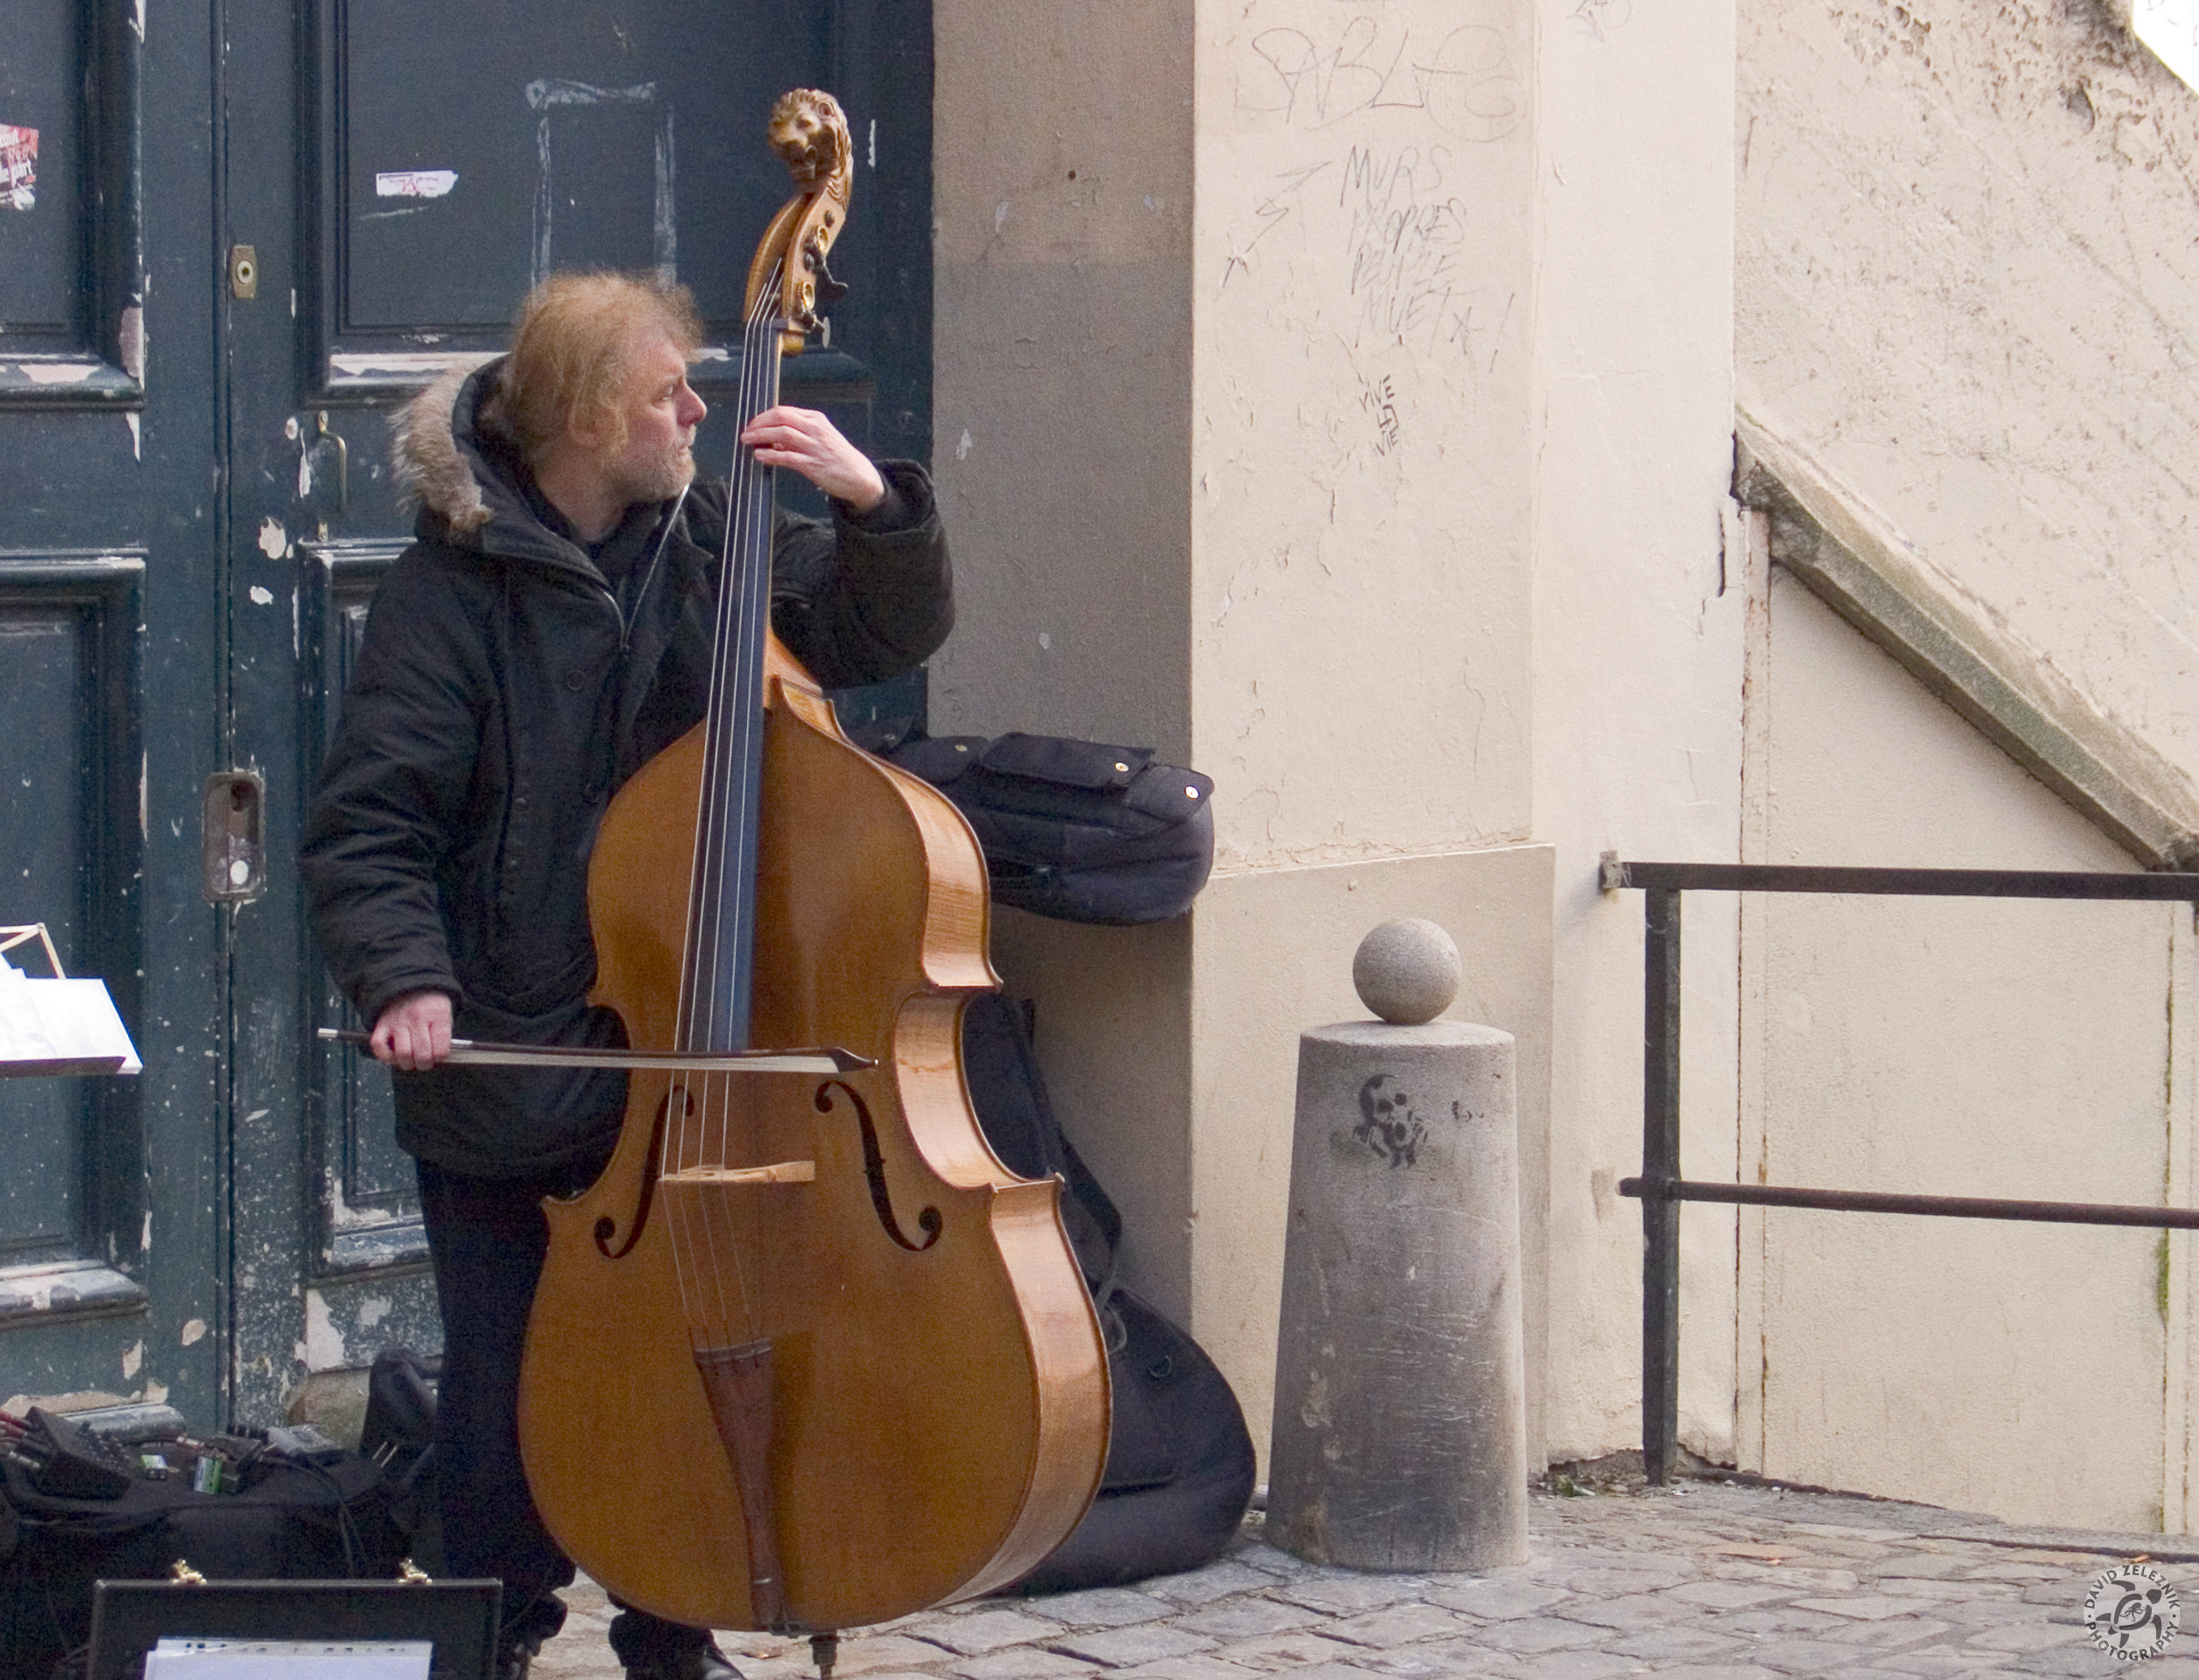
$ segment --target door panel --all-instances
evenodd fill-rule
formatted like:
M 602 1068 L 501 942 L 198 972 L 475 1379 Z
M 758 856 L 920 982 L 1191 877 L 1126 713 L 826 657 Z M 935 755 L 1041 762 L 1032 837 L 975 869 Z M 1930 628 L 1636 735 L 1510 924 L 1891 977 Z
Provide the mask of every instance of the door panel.
M 80 236 L 82 191 L 81 102 L 75 95 L 79 64 L 79 5 L 73 0 L 25 0 L 11 8 L 5 62 L 0 62 L 0 123 L 30 134 L 18 138 L 9 181 L 9 258 L 0 271 L 0 318 L 11 337 L 29 333 L 47 339 L 46 348 L 72 350 L 81 348 L 79 295 L 84 276 Z
M 218 644 L 211 613 L 215 520 L 205 9 L 184 0 L 154 13 L 158 53 L 148 54 L 144 17 L 130 4 L 27 0 L 11 7 L 0 74 L 0 155 L 12 184 L 0 199 L 0 923 L 46 922 L 69 972 L 104 978 L 145 1064 L 137 1079 L 6 1079 L 0 1091 L 0 1396 L 81 1393 L 174 1403 L 211 1423 L 223 1415 L 220 1093 L 224 1079 L 219 917 L 199 896 L 199 788 L 218 759 Z M 175 138 L 148 153 L 147 126 Z M 21 947 L 10 954 L 36 972 L 43 961 Z
M 389 1076 L 377 1064 L 317 1039 L 309 1040 L 310 1058 L 305 1094 L 309 1162 L 326 1191 L 318 1202 L 312 1264 L 322 1278 L 365 1272 L 425 1255 L 410 1161 L 395 1145 L 394 1107 Z M 303 579 L 302 668 L 305 677 L 301 733 L 309 764 L 334 738 L 340 702 L 358 649 L 373 592 L 401 548 L 395 542 L 315 543 L 310 547 Z M 307 1023 L 311 1030 L 362 1027 L 317 961 L 307 968 L 316 984 Z
M 748 258 L 766 218 L 788 193 L 784 172 L 761 142 L 763 119 L 778 90 L 830 78 L 835 8 L 795 0 L 723 9 L 611 6 L 580 0 L 454 9 L 431 0 L 322 0 L 319 75 L 315 332 L 329 391 L 417 384 L 419 371 L 443 358 L 499 350 L 518 297 L 552 268 L 659 269 L 689 284 L 712 322 L 737 323 Z
M 12 410 L 136 404 L 144 359 L 142 171 L 138 150 L 143 41 L 118 8 L 77 0 L 21 0 L 9 8 L 6 48 L 0 55 L 0 118 L 8 181 L 0 184 L 0 395 Z
M 0 732 L 0 834 L 6 835 L 7 893 L 28 919 L 43 920 L 68 971 L 103 976 L 126 1019 L 138 1017 L 131 917 L 141 859 L 138 834 L 108 820 L 133 802 L 139 757 L 133 708 L 144 561 L 132 556 L 46 555 L 0 560 L 0 668 L 9 678 L 9 728 Z M 111 1260 L 132 1247 L 142 1217 L 138 1113 L 129 1081 L 70 1078 L 10 1080 L 0 1086 L 0 1321 L 143 1310 L 144 1293 L 136 1265 Z M 35 944 L 23 944 L 11 956 L 30 974 L 46 972 L 46 957 Z

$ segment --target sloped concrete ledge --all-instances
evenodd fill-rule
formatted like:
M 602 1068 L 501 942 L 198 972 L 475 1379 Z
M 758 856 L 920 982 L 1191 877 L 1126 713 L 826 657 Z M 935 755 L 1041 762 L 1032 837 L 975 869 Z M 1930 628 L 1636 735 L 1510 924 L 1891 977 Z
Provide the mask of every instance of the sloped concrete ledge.
M 2127 727 L 2101 711 L 2040 657 L 1994 623 L 1987 610 L 1920 557 L 1884 517 L 1828 476 L 1797 445 L 1747 413 L 1737 413 L 1734 496 L 1770 517 L 1770 556 L 2055 794 L 2151 869 L 2199 868 L 2199 794 L 2184 775 Z

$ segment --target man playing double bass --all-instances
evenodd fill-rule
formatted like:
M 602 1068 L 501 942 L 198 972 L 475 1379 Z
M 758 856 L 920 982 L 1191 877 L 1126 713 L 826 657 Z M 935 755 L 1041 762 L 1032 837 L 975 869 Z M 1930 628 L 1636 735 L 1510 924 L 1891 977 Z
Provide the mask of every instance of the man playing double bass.
M 505 1581 L 499 1680 L 518 1680 L 566 1614 L 555 1593 L 574 1573 L 536 1515 L 519 1457 L 515 1407 L 527 1319 L 546 1249 L 541 1199 L 583 1189 L 607 1162 L 624 1114 L 623 1072 L 443 1066 L 452 1038 L 591 1046 L 623 1043 L 617 1017 L 586 1002 L 597 968 L 585 898 L 590 847 L 611 794 L 704 714 L 727 489 L 695 468 L 690 446 L 706 408 L 684 376 L 702 334 L 687 291 L 652 278 L 554 275 L 523 303 L 511 353 L 471 374 L 438 381 L 397 418 L 397 472 L 421 504 L 413 542 L 381 586 L 306 825 L 300 862 L 321 951 L 394 1072 L 398 1143 L 414 1157 L 445 1333 L 437 1452 L 447 1570 Z M 833 499 L 830 522 L 775 518 L 772 628 L 826 688 L 877 682 L 910 669 L 941 644 L 952 623 L 949 558 L 928 479 L 913 463 L 872 463 L 820 414 L 781 405 L 762 413 L 741 438 L 763 464 L 797 471 Z M 628 1609 L 609 1632 L 630 1680 L 726 1680 L 735 1675 L 707 1634 Z M 618 1465 L 605 1462 L 602 1497 L 620 1498 Z

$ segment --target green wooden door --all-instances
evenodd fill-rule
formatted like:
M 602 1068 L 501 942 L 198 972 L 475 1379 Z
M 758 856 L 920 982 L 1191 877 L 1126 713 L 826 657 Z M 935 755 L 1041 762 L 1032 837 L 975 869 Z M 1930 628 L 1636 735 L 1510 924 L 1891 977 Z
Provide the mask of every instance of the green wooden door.
M 787 86 L 822 84 L 841 95 L 858 141 L 855 215 L 834 262 L 852 287 L 824 346 L 788 365 L 784 385 L 881 454 L 926 456 L 929 441 L 929 7 L 804 0 L 709 6 L 567 0 L 178 0 L 142 14 L 131 0 L 10 0 L 43 30 L 0 40 L 0 126 L 40 128 L 38 205 L 0 216 L 0 921 L 46 920 L 75 968 L 109 976 L 147 1065 L 138 1081 L 0 1081 L 0 1391 L 166 1398 L 194 1423 L 271 1420 L 315 1374 L 361 1364 L 395 1340 L 432 1348 L 438 1332 L 408 1164 L 391 1144 L 387 1077 L 313 1036 L 346 1018 L 309 947 L 293 861 L 300 818 L 377 580 L 410 533 L 387 465 L 389 412 L 444 368 L 495 353 L 519 295 L 552 267 L 659 267 L 693 285 L 717 346 L 695 383 L 714 406 L 697 455 L 727 459 L 741 284 L 756 237 L 788 188 L 762 138 L 769 103 Z

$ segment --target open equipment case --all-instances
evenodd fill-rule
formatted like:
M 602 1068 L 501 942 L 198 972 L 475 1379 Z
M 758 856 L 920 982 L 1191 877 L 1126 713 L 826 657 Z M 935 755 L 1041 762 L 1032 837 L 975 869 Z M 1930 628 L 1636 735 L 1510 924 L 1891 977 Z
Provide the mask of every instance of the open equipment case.
M 280 1640 L 427 1640 L 433 1646 L 430 1680 L 492 1680 L 502 1585 L 495 1580 L 152 1581 L 103 1579 L 95 1583 L 86 1680 L 138 1680 L 145 1655 L 163 1637 Z

